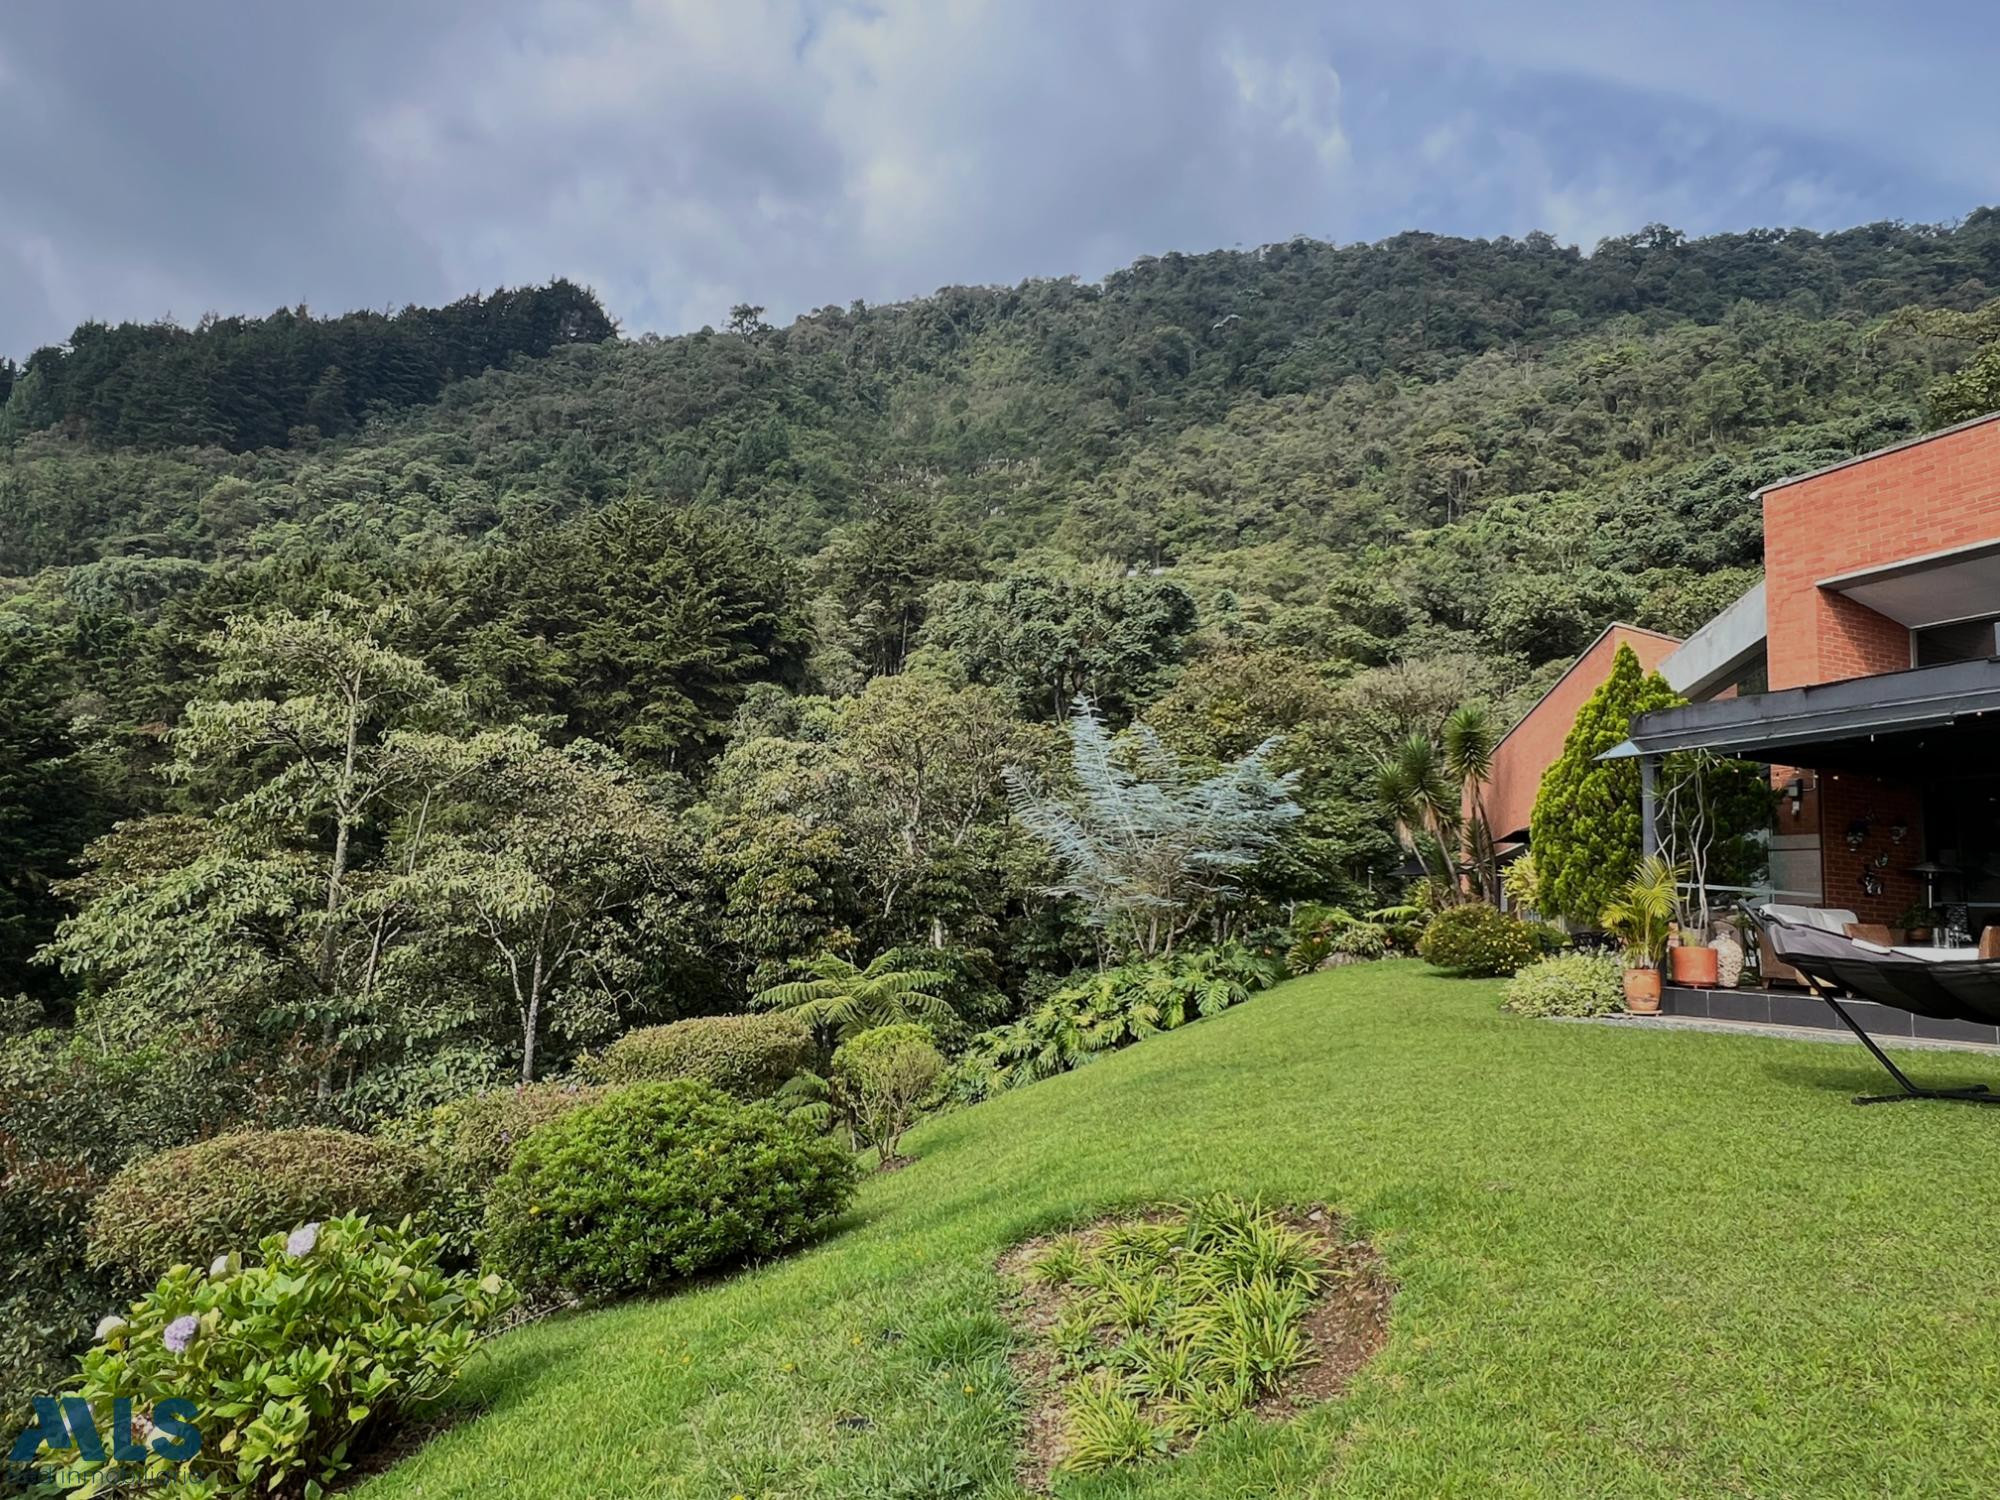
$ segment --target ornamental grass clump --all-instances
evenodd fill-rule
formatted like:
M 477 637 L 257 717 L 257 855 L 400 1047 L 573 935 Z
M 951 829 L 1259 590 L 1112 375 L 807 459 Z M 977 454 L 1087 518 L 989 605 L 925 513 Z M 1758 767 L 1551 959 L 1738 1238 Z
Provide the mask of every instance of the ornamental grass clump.
M 497 1275 L 447 1274 L 437 1263 L 438 1240 L 354 1215 L 267 1236 L 249 1261 L 235 1251 L 221 1255 L 205 1270 L 177 1265 L 127 1311 L 99 1321 L 95 1346 L 84 1355 L 73 1392 L 89 1403 L 99 1433 L 115 1432 L 118 1403 L 129 1402 L 133 1437 L 151 1453 L 141 1462 L 89 1457 L 80 1446 L 41 1449 L 35 1463 L 58 1492 L 173 1494 L 215 1500 L 268 1495 L 316 1497 L 352 1467 L 357 1454 L 451 1389 L 484 1333 L 515 1304 L 513 1289 Z M 173 1441 L 148 1441 L 158 1431 Z
M 1316 1358 L 1307 1316 L 1335 1273 L 1320 1242 L 1271 1211 L 1221 1195 L 1154 1218 L 1120 1223 L 1052 1240 L 1020 1265 L 1021 1278 L 1045 1300 L 1037 1323 L 1061 1389 L 1062 1469 L 1095 1473 L 1177 1450 L 1270 1397 Z

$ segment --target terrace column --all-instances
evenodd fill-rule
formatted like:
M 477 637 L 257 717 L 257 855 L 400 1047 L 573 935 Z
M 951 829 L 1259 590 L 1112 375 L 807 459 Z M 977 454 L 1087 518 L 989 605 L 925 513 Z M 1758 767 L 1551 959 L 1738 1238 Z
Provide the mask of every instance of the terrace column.
M 1642 842 L 1642 855 L 1651 857 L 1659 852 L 1657 780 L 1662 757 L 1654 754 L 1641 754 L 1640 759 Z

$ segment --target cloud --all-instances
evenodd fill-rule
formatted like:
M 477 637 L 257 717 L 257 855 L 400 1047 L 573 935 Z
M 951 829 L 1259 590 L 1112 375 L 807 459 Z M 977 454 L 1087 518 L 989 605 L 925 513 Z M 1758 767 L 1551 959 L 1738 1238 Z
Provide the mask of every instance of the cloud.
M 58 0 L 20 0 L 0 28 L 0 349 L 20 354 L 86 318 L 395 305 L 565 274 L 595 286 L 629 329 L 676 330 L 721 320 L 735 301 L 762 303 L 778 318 L 828 302 L 906 298 L 946 284 L 1107 272 L 1139 255 L 1313 236 L 1370 239 L 1410 226 L 1484 235 L 1544 228 L 1584 244 L 1658 220 L 1690 229 L 1948 216 L 2000 195 L 2000 130 L 1985 106 L 2000 44 L 1970 10 L 1927 27 L 1783 0 L 1750 13 L 1709 0 L 1664 10 L 1532 0 L 1504 8 L 1456 0 L 1363 9 L 1299 0 L 1066 0 L 424 0 L 352 0 L 339 7 L 248 6 L 215 0 L 126 9 L 118 26 Z

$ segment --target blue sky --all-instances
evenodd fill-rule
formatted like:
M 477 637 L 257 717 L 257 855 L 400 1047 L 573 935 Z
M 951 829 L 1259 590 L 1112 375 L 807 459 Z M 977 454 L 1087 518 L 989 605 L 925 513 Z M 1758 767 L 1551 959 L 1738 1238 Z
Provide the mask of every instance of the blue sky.
M 22 355 L 84 320 L 401 305 L 562 274 L 593 284 L 630 332 L 695 328 L 750 300 L 780 318 L 828 302 L 896 300 L 948 284 L 1104 272 L 1145 253 L 1257 244 L 1301 233 L 1350 242 L 1413 227 L 1467 234 L 1551 233 L 1582 246 L 1659 221 L 1687 230 L 1949 219 L 2000 198 L 2000 24 L 1989 5 L 1677 1 L 1673 6 L 1419 0 L 1360 4 L 1159 0 L 431 0 L 303 6 L 220 0 L 137 6 L 10 0 L 0 17 L 0 352 Z

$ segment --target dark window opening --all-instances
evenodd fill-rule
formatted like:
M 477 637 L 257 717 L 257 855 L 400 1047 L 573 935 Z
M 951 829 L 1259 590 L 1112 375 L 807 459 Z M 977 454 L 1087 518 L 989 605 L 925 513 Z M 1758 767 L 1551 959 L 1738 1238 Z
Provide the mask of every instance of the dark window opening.
M 1915 643 L 1915 666 L 1922 667 L 2000 656 L 2000 615 L 1927 628 L 1913 632 Z

